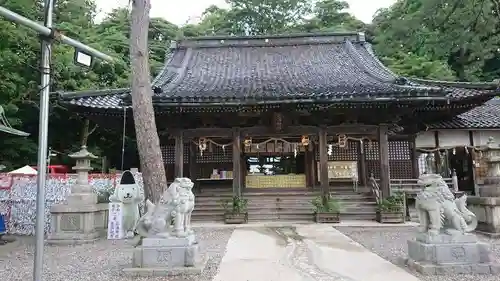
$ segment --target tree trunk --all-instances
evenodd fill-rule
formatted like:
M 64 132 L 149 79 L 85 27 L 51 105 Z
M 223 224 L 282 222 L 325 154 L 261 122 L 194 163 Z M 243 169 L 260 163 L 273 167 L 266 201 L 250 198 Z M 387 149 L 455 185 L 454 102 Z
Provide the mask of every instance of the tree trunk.
M 150 0 L 132 0 L 131 24 L 130 45 L 131 73 L 132 77 L 131 85 L 132 89 L 132 103 L 133 113 L 136 135 L 136 140 L 139 154 L 141 170 L 143 176 L 145 196 L 153 202 L 158 202 L 164 186 L 166 186 L 166 177 L 160 147 L 160 143 L 155 121 L 155 116 L 152 101 L 152 88 L 150 80 L 150 74 L 148 58 L 148 40 L 149 14 L 151 6 Z
M 97 129 L 97 125 L 96 124 L 92 130 L 90 130 L 90 121 L 89 119 L 85 119 L 84 122 L 81 135 L 81 147 L 86 146 L 87 146 L 88 139 L 91 134 Z

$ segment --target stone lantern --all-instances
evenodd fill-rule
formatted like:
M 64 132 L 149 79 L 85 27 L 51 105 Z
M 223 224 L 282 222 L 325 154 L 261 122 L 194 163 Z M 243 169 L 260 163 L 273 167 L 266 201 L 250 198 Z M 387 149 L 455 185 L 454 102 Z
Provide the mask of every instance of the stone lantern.
M 52 206 L 51 209 L 51 228 L 47 242 L 50 244 L 79 244 L 92 242 L 98 239 L 101 233 L 106 226 L 106 213 L 108 208 L 108 204 L 97 204 L 97 194 L 94 193 L 88 179 L 88 172 L 92 170 L 91 165 L 91 160 L 98 158 L 88 151 L 86 147 L 82 146 L 80 151 L 79 151 L 68 156 L 76 160 L 76 164 L 73 168 L 77 174 L 76 183 L 71 188 L 71 193 L 67 198 L 66 202 Z
M 479 196 L 474 196 L 468 197 L 468 207 L 476 216 L 478 220 L 478 224 L 477 231 L 489 236 L 500 237 L 500 147 L 491 136 L 484 150 L 486 154 L 486 160 L 488 167 L 488 172 L 483 185 L 479 187 Z
M 496 143 L 493 137 L 490 137 L 485 148 L 486 154 L 486 159 L 488 170 L 486 178 L 484 180 L 484 186 L 480 187 L 479 192 L 481 197 L 500 197 L 500 147 L 498 143 Z
M 99 158 L 87 150 L 86 146 L 82 146 L 81 150 L 75 153 L 68 155 L 71 158 L 76 160 L 76 164 L 73 168 L 77 174 L 76 182 L 71 188 L 71 193 L 67 199 L 67 204 L 97 204 L 97 195 L 93 192 L 88 180 L 88 172 L 92 170 L 91 164 L 91 160 Z

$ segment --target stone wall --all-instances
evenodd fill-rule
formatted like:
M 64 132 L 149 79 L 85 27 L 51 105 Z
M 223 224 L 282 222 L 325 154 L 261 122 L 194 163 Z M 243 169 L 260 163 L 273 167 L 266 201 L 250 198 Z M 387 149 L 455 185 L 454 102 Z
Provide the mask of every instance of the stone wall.
M 0 213 L 5 215 L 7 231 L 11 234 L 28 235 L 33 235 L 36 218 L 36 184 L 37 176 L 25 175 L 16 175 L 4 173 L 0 175 Z M 50 209 L 52 205 L 63 202 L 70 192 L 70 187 L 76 180 L 76 174 L 49 174 L 47 178 L 45 194 L 46 201 L 45 212 L 45 233 L 49 231 L 51 218 L 50 213 Z M 89 177 L 89 183 L 93 188 L 94 192 L 99 193 L 106 190 L 112 191 L 120 179 L 120 174 L 91 174 Z M 136 181 L 142 190 L 142 178 L 141 174 L 135 174 Z M 106 226 L 105 210 L 103 216 L 102 228 Z

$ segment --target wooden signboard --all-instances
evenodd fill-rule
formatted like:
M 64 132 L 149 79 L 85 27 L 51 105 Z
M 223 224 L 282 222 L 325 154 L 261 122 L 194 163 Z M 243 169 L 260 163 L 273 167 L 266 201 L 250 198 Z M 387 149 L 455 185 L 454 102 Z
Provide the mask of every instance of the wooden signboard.
M 328 178 L 333 180 L 340 179 L 351 180 L 358 177 L 358 172 L 357 161 L 328 161 Z M 317 170 L 318 178 L 320 178 L 320 164 L 318 160 L 317 165 Z

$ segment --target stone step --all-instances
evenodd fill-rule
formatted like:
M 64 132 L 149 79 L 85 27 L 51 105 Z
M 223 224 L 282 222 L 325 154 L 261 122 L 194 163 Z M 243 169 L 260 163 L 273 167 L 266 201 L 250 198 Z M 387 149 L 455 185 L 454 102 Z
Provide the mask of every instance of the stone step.
M 250 214 L 249 212 L 249 221 L 253 222 L 262 221 L 298 221 L 311 222 L 315 219 L 312 213 L 301 213 L 303 214 L 297 213 L 258 213 Z

